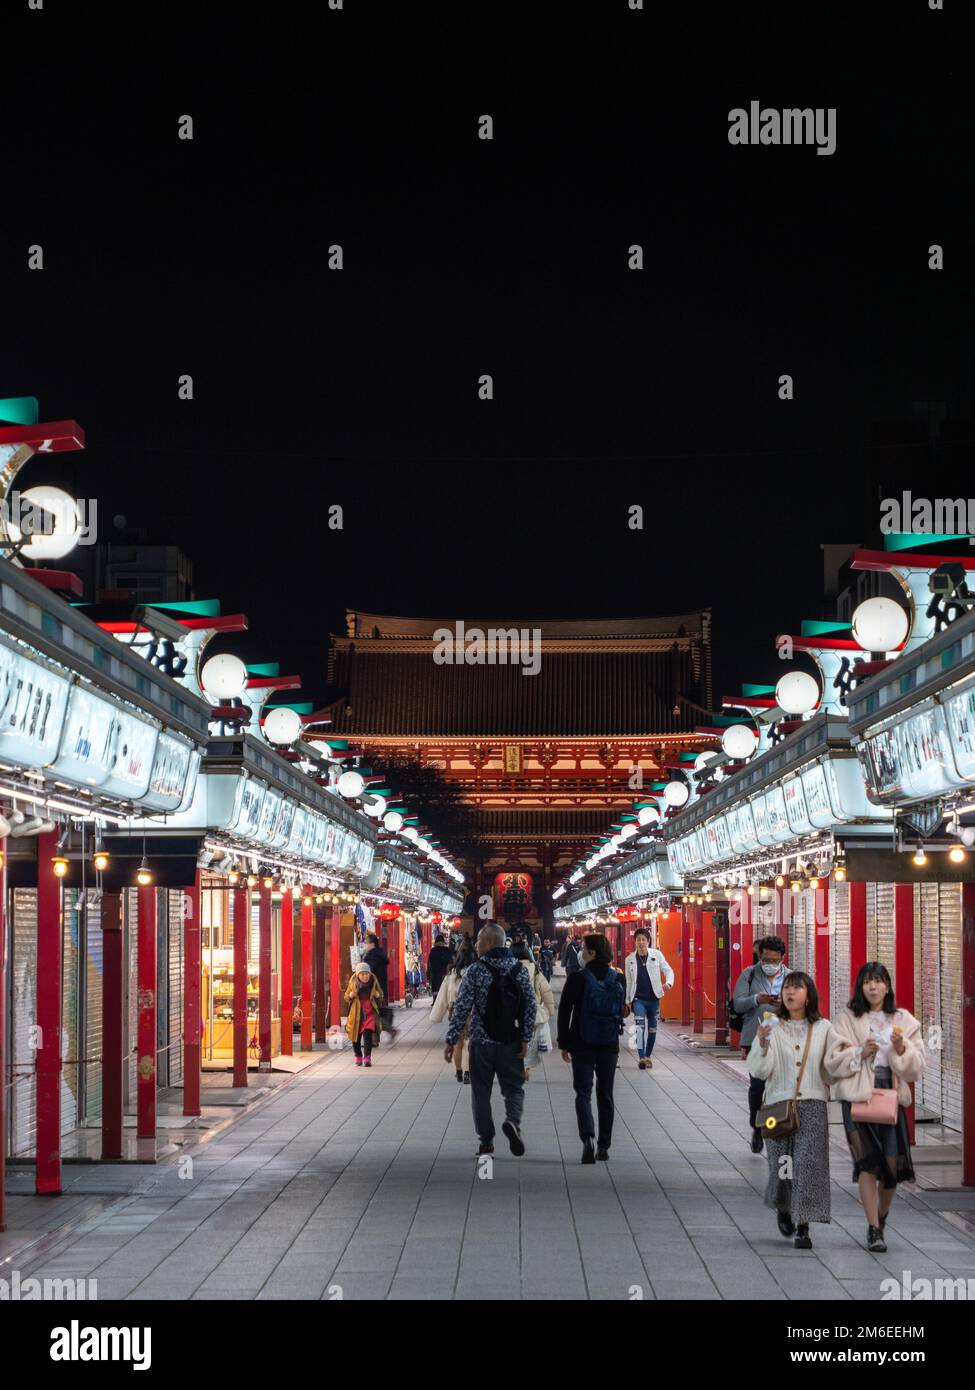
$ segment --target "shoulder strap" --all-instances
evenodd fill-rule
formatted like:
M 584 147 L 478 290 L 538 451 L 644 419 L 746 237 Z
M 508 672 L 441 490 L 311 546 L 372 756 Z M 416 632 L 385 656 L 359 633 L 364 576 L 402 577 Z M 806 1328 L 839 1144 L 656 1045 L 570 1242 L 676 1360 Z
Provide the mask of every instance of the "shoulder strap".
M 801 1087 L 803 1075 L 805 1070 L 813 1032 L 815 1025 L 810 1022 L 807 1026 L 807 1036 L 801 1064 L 796 1084 L 794 1099 L 798 1097 Z

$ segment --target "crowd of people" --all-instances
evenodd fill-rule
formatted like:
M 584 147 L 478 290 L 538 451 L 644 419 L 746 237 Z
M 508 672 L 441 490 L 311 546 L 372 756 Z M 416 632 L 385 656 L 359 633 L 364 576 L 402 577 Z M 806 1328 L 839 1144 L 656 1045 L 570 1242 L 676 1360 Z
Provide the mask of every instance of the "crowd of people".
M 774 1210 L 779 1231 L 800 1249 L 811 1249 L 810 1225 L 831 1222 L 827 1103 L 839 1100 L 856 1182 L 867 1222 L 867 1249 L 885 1253 L 885 1225 L 899 1183 L 914 1180 L 906 1108 L 926 1062 L 919 1020 L 897 1005 L 889 972 L 882 962 L 868 962 L 859 970 L 849 1003 L 833 1021 L 823 1016 L 814 979 L 787 966 L 785 941 L 772 935 L 755 943 L 753 964 L 737 977 L 729 1023 L 738 1034 L 749 1074 L 748 1111 L 752 1153 L 766 1155 L 768 1171 L 764 1202 Z M 583 1165 L 609 1160 L 615 1114 L 614 1087 L 625 1020 L 632 1017 L 639 1070 L 652 1069 L 661 1000 L 674 983 L 674 971 L 643 926 L 637 928 L 622 970 L 614 966 L 610 942 L 601 933 L 568 939 L 561 956 L 566 978 L 557 1004 L 551 987 L 556 943 L 525 928 L 490 921 L 473 940 L 463 935 L 451 946 L 443 935 L 435 938 L 427 962 L 433 1022 L 448 1022 L 443 1057 L 454 1065 L 457 1082 L 469 1086 L 479 1155 L 493 1154 L 496 1133 L 491 1101 L 496 1080 L 505 1110 L 501 1128 L 515 1157 L 527 1151 L 522 1131 L 524 1088 L 542 1052 L 556 1048 L 571 1069 Z M 355 1065 L 367 1067 L 392 1014 L 386 1006 L 388 958 L 373 933 L 346 990 L 348 1032 L 355 1051 Z

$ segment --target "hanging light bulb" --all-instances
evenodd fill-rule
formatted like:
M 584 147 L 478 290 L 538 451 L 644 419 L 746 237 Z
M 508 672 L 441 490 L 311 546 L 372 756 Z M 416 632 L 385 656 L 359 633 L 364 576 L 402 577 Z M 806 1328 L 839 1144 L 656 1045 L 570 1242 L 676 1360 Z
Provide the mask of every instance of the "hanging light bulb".
M 52 858 L 52 867 L 55 877 L 62 878 L 67 874 L 69 865 L 68 859 L 62 855 L 58 855 Z
M 150 886 L 153 880 L 153 875 L 149 865 L 145 853 L 141 861 L 136 875 L 137 883 L 141 886 Z
M 252 888 L 257 884 L 257 876 L 251 872 L 247 877 L 247 885 Z
M 845 864 L 841 862 L 835 866 L 834 875 L 836 881 L 841 882 L 845 881 L 847 876 Z
M 754 884 L 749 884 L 747 888 L 747 893 L 750 897 L 754 895 L 755 889 Z
M 796 893 L 800 891 L 801 885 L 800 881 L 796 879 L 790 880 L 790 887 L 792 892 Z
M 813 875 L 808 881 L 808 886 L 813 889 L 818 889 L 819 885 L 819 878 Z
M 776 887 L 780 888 L 784 886 L 785 882 L 784 875 L 780 873 L 776 876 L 775 883 Z
M 228 874 L 229 883 L 233 886 L 237 885 L 240 876 L 238 870 L 234 869 Z
M 964 862 L 966 855 L 965 850 L 960 846 L 954 846 L 949 852 L 948 857 L 951 862 L 957 864 Z
M 263 881 L 263 885 L 265 889 L 269 889 L 273 887 L 273 883 L 274 881 L 272 875 L 265 875 Z
M 923 844 L 919 842 L 913 857 L 913 863 L 919 867 L 923 867 L 927 862 L 927 856 L 925 852 Z
M 108 867 L 109 859 L 109 852 L 104 848 L 100 826 L 96 831 L 95 843 L 93 853 L 93 866 L 97 872 L 102 872 Z

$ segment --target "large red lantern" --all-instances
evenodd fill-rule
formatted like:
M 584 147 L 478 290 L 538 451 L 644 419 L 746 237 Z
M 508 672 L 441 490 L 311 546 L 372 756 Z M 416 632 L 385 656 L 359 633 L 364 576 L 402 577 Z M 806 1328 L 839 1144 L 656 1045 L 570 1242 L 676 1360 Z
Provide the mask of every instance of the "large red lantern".
M 431 914 L 431 922 L 435 925 L 440 925 L 443 920 L 443 914 L 439 912 L 435 912 Z

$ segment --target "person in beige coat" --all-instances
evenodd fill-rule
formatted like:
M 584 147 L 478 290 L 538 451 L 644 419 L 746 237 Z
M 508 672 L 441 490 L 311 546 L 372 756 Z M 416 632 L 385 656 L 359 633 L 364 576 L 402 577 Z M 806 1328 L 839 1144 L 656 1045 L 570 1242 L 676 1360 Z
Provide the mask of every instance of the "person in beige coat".
M 890 974 L 881 962 L 869 962 L 860 968 L 849 1005 L 835 1018 L 833 1040 L 824 1062 L 832 1083 L 833 1098 L 842 1102 L 843 1121 L 854 1164 L 853 1173 L 868 1222 L 867 1247 L 873 1252 L 886 1252 L 884 1226 L 899 1182 L 914 1180 L 914 1176 L 905 1109 L 911 1102 L 909 1084 L 921 1077 L 926 1061 L 920 1022 L 907 1010 L 897 1009 Z M 851 1104 L 869 1101 L 875 1089 L 897 1089 L 897 1116 L 895 1124 L 859 1122 L 852 1119 Z
M 512 953 L 517 961 L 524 965 L 530 977 L 536 1000 L 537 1009 L 535 1030 L 525 1059 L 525 1081 L 529 1080 L 531 1067 L 538 1063 L 539 1053 L 539 1032 L 556 1013 L 554 996 L 549 983 L 533 959 L 532 955 L 526 945 L 520 944 L 512 947 Z
M 431 1011 L 431 1021 L 438 1023 L 450 1018 L 459 992 L 462 978 L 469 966 L 476 961 L 477 955 L 470 940 L 466 939 L 458 948 L 454 959 L 435 998 Z M 453 1056 L 457 1083 L 471 1084 L 469 1069 L 463 1066 L 466 1047 L 469 1062 L 469 1045 L 466 1027 L 458 1042 Z

